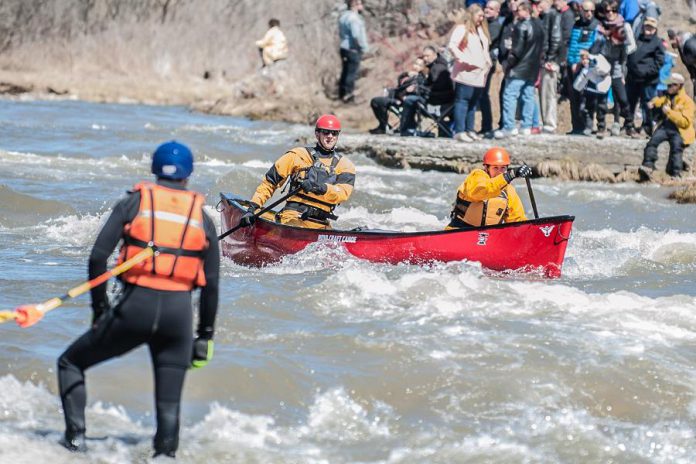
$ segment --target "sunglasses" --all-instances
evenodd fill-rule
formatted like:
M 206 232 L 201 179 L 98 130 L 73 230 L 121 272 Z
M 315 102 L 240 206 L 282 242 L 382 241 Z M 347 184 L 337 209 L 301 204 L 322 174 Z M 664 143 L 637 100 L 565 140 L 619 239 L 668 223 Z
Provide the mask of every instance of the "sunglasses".
M 594 9 L 587 9 L 583 8 L 582 11 L 587 12 L 594 12 Z
M 321 129 L 317 129 L 317 132 L 320 134 L 327 135 L 331 135 L 337 137 L 340 133 L 340 131 L 338 130 Z
M 615 13 L 619 12 L 615 9 L 606 9 L 604 10 L 606 14 L 610 13 Z

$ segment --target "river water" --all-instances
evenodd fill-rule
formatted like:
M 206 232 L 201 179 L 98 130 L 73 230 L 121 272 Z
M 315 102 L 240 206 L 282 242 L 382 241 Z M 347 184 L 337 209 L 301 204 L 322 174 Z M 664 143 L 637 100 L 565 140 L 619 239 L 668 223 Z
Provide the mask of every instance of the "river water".
M 370 264 L 331 249 L 311 248 L 269 268 L 249 269 L 224 260 L 215 357 L 209 367 L 190 373 L 184 391 L 180 462 L 296 463 L 696 463 L 696 219 L 696 206 L 681 206 L 666 199 L 667 190 L 652 186 L 570 183 L 533 181 L 541 215 L 573 214 L 577 217 L 561 280 L 495 279 L 474 263 L 461 262 L 426 266 Z M 0 101 L 0 308 L 7 309 L 59 295 L 86 278 L 86 257 L 109 208 L 134 182 L 149 178 L 149 156 L 158 143 L 174 138 L 189 144 L 197 155 L 192 187 L 208 194 L 208 210 L 220 224 L 214 208 L 220 191 L 249 196 L 271 163 L 301 135 L 312 136 L 310 127 L 195 114 L 182 108 L 92 104 L 70 101 Z M 89 297 L 83 296 L 54 311 L 33 328 L 21 329 L 11 322 L 0 326 L 0 462 L 148 462 L 153 430 L 152 383 L 147 352 L 143 348 L 87 372 L 89 454 L 75 457 L 56 444 L 63 427 L 55 376 L 55 360 L 62 350 L 89 326 Z M 443 228 L 460 175 L 448 173 L 390 170 L 356 154 L 356 190 L 350 201 L 338 209 L 338 227 L 366 226 L 410 231 Z

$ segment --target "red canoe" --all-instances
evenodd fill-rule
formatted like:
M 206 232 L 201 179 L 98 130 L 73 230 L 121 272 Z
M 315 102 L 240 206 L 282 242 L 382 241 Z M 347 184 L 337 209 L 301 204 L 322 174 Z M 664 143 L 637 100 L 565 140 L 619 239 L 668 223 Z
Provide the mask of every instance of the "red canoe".
M 319 230 L 294 227 L 273 222 L 273 214 L 266 213 L 251 227 L 241 228 L 223 239 L 222 244 L 223 255 L 242 265 L 259 266 L 279 261 L 285 255 L 297 253 L 312 243 L 321 242 L 344 247 L 351 255 L 373 262 L 397 264 L 402 262 L 418 264 L 437 261 L 444 262 L 467 260 L 481 263 L 483 267 L 495 271 L 533 272 L 549 278 L 560 277 L 565 251 L 572 228 L 573 216 L 559 216 L 465 230 L 413 232 L 397 232 L 377 230 Z M 223 232 L 237 225 L 246 210 L 247 200 L 221 193 L 220 208 Z

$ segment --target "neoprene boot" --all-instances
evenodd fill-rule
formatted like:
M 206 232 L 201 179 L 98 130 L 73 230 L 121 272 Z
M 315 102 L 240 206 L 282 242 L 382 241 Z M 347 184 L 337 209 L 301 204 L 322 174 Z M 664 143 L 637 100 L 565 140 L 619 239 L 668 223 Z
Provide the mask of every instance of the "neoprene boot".
M 179 403 L 157 402 L 157 430 L 153 444 L 155 452 L 154 457 L 162 455 L 174 458 L 178 447 L 179 423 Z
M 74 431 L 66 430 L 64 435 L 59 442 L 65 448 L 72 452 L 76 452 L 83 453 L 87 451 L 85 435 L 84 431 Z

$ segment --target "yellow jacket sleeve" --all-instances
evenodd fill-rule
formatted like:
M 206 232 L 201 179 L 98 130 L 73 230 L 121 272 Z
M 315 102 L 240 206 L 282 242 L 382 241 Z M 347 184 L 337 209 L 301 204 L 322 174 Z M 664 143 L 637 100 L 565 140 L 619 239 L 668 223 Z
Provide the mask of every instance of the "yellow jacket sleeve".
M 508 185 L 507 189 L 508 201 L 508 208 L 504 218 L 504 222 L 507 223 L 525 221 L 528 219 L 525 214 L 524 208 L 520 198 L 516 191 L 512 185 Z
M 681 92 L 676 99 L 673 107 L 667 111 L 666 117 L 670 120 L 680 129 L 687 129 L 693 124 L 695 107 L 694 102 L 685 93 L 682 97 Z
M 474 169 L 467 177 L 458 189 L 458 196 L 463 200 L 472 202 L 483 201 L 499 196 L 504 187 L 508 185 L 502 174 L 492 178 L 484 171 L 480 169 Z
M 651 101 L 655 108 L 659 108 L 663 106 L 667 100 L 668 99 L 664 96 L 657 96 L 659 97 L 654 97 Z
M 251 201 L 261 206 L 271 197 L 277 188 L 282 186 L 286 180 L 300 165 L 301 157 L 294 149 L 287 152 L 276 161 L 266 174 L 264 179 L 258 187 L 252 197 Z

